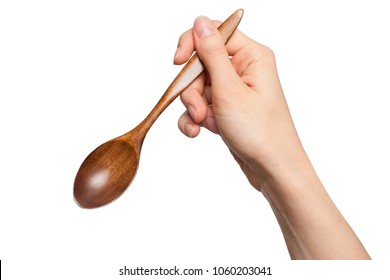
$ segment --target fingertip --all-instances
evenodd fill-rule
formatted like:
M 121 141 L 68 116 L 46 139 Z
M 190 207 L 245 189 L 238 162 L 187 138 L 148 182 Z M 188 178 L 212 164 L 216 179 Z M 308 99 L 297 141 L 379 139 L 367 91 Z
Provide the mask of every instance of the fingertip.
M 184 128 L 185 135 L 189 137 L 189 138 L 193 138 L 197 136 L 199 134 L 200 130 L 200 126 L 195 124 L 187 123 Z
M 195 49 L 193 41 L 192 34 L 191 30 L 187 30 L 186 32 L 181 35 L 179 39 L 177 48 L 175 52 L 174 58 L 173 60 L 174 64 L 179 65 L 184 63 L 188 61 Z
M 187 110 L 179 119 L 178 122 L 178 127 L 181 132 L 185 135 L 190 138 L 193 138 L 197 136 L 200 132 L 200 127 L 198 124 L 194 123 L 189 114 Z
M 194 94 L 191 96 L 189 96 L 190 99 L 186 100 L 184 99 L 189 98 L 187 97 L 186 97 L 182 99 L 187 108 L 187 111 L 192 120 L 195 124 L 199 124 L 203 122 L 205 119 L 207 115 L 207 107 L 208 107 L 203 98 L 198 94 Z
M 184 45 L 179 45 L 175 53 L 173 61 L 174 65 L 180 65 L 186 63 L 190 58 L 194 51 L 194 48 L 191 48 L 191 46 L 182 44 Z
M 208 18 L 204 16 L 200 16 L 198 17 L 197 17 L 194 23 L 194 31 L 198 38 L 205 38 L 213 35 L 218 33 L 218 31 L 216 27 L 209 18 Z
M 173 63 L 176 65 L 180 64 L 182 63 L 180 59 L 181 51 L 180 53 L 181 48 L 179 44 L 174 55 Z

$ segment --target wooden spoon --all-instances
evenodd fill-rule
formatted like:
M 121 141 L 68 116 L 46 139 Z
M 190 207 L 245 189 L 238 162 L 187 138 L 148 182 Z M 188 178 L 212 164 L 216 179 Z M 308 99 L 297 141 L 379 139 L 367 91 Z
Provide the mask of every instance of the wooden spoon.
M 147 117 L 137 126 L 132 130 L 97 147 L 94 151 L 90 153 L 81 165 L 75 179 L 74 186 L 74 197 L 77 204 L 83 208 L 94 208 L 102 206 L 116 199 L 125 191 L 132 181 L 135 176 L 138 166 L 140 155 L 142 145 L 147 132 L 158 117 L 172 101 L 205 70 L 203 64 L 195 53 L 174 80 L 156 105 Z M 239 9 L 217 28 L 226 43 L 237 27 L 243 15 L 243 10 Z

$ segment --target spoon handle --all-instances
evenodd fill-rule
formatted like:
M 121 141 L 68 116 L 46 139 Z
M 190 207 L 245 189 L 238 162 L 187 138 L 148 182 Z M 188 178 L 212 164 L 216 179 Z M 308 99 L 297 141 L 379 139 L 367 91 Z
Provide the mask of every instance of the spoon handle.
M 172 102 L 176 97 L 180 95 L 182 91 L 186 88 L 203 72 L 204 68 L 203 64 L 196 53 L 195 53 L 175 78 L 159 101 L 155 106 L 150 113 L 137 127 L 140 133 L 137 135 L 145 135 L 151 126 L 158 117 Z M 235 30 L 240 22 L 243 15 L 243 10 L 239 9 L 233 13 L 230 17 L 219 26 L 218 29 L 225 43 L 229 40 Z

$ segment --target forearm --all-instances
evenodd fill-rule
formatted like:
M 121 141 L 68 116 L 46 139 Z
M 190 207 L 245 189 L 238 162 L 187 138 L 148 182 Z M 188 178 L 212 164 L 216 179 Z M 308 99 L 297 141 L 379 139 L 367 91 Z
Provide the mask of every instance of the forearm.
M 274 53 L 268 48 L 255 42 L 237 30 L 225 47 L 216 28 L 207 18 L 202 17 L 195 20 L 194 29 L 183 34 L 179 42 L 179 48 L 175 56 L 176 63 L 182 63 L 188 59 L 195 48 L 207 69 L 208 77 L 202 75 L 181 94 L 181 98 L 187 109 L 179 121 L 179 129 L 188 136 L 193 137 L 199 133 L 201 125 L 214 132 L 219 133 L 230 150 L 251 184 L 265 195 L 274 211 L 283 233 L 292 258 L 329 259 L 361 259 L 369 257 L 361 243 L 328 196 L 304 152 L 293 124 L 278 76 Z
M 268 200 L 274 212 L 283 233 L 290 255 L 292 259 L 370 259 L 369 255 L 352 229 L 343 217 L 325 190 L 317 176 L 308 159 L 306 158 L 298 170 L 295 169 L 290 175 L 282 176 L 279 172 L 278 176 L 271 176 L 266 182 L 262 192 Z

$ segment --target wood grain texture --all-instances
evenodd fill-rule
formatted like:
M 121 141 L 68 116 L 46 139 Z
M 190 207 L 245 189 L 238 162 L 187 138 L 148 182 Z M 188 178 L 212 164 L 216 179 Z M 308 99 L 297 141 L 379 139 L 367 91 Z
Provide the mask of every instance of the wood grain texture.
M 196 53 L 195 53 L 179 73 L 150 113 L 140 124 L 130 131 L 99 146 L 94 151 L 90 153 L 81 165 L 75 179 L 74 186 L 74 198 L 77 204 L 83 208 L 96 208 L 108 204 L 117 198 L 128 188 L 136 174 L 138 167 L 141 150 L 144 139 L 149 129 L 158 117 L 180 93 L 194 81 L 203 71 L 204 67 Z M 243 10 L 239 9 L 218 27 L 218 29 L 226 43 L 237 27 L 243 15 Z

